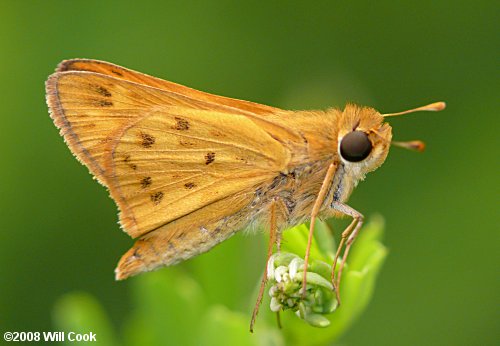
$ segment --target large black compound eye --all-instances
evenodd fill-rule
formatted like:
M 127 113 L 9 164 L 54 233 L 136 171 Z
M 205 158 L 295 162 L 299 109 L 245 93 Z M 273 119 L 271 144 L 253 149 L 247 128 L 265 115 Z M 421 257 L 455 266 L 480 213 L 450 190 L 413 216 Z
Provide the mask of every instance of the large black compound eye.
M 342 157 L 346 160 L 350 162 L 358 162 L 364 160 L 370 153 L 372 149 L 372 144 L 367 135 L 367 134 L 361 131 L 354 131 L 349 133 L 343 137 L 340 146 L 340 153 Z

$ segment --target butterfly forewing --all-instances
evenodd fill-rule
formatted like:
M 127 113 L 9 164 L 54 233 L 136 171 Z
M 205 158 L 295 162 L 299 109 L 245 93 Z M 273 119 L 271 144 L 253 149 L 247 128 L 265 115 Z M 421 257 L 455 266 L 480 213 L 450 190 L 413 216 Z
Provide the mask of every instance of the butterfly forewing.
M 254 190 L 257 185 L 271 179 L 287 166 L 289 153 L 280 144 L 246 117 L 238 115 L 208 111 L 192 110 L 188 111 L 172 108 L 159 110 L 129 125 L 114 146 L 109 164 L 112 171 L 111 192 L 120 205 L 122 212 L 121 218 L 122 224 L 132 236 L 136 237 L 214 202 L 235 194 Z
M 78 71 L 59 72 L 51 76 L 47 82 L 48 102 L 53 119 L 73 152 L 110 191 L 121 210 L 121 219 L 124 229 L 135 238 L 213 204 L 235 194 L 249 195 L 258 184 L 270 179 L 287 165 L 290 153 L 270 133 L 250 119 L 241 108 L 248 108 L 251 103 L 242 103 L 240 108 L 223 105 L 215 102 L 226 99 L 215 96 L 211 100 L 207 94 L 207 101 L 191 98 L 187 95 L 136 83 L 102 74 L 96 72 Z M 148 76 L 121 69 L 122 77 L 139 82 Z M 165 82 L 165 87 L 174 85 L 178 90 L 190 92 L 190 89 Z M 210 213 L 221 218 L 229 214 L 224 210 L 218 210 L 219 215 Z M 92 66 L 111 67 L 90 62 Z M 268 127 L 272 129 L 274 125 L 269 122 Z M 238 104 L 237 100 L 227 99 Z

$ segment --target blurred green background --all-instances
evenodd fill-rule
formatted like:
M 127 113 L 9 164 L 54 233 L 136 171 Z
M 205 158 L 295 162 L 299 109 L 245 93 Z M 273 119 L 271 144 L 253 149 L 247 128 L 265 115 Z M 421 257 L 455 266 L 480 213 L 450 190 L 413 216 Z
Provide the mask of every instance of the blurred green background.
M 346 345 L 494 345 L 500 341 L 498 329 L 498 244 L 498 134 L 498 36 L 498 1 L 345 2 L 341 1 L 243 3 L 232 1 L 117 1 L 0 1 L 0 6 L 0 148 L 0 331 L 54 331 L 51 314 L 57 298 L 71 291 L 86 291 L 100 300 L 118 330 L 132 307 L 128 288 L 135 279 L 115 283 L 113 270 L 119 258 L 132 244 L 132 240 L 118 228 L 115 204 L 70 153 L 48 115 L 44 92 L 44 81 L 62 59 L 82 57 L 105 60 L 209 92 L 290 109 L 341 107 L 348 101 L 372 106 L 383 112 L 395 112 L 439 100 L 447 101 L 448 108 L 442 113 L 420 113 L 390 120 L 396 140 L 423 139 L 429 147 L 423 155 L 393 148 L 385 164 L 356 189 L 349 204 L 367 215 L 378 212 L 386 218 L 385 242 L 390 252 L 379 278 L 372 304 L 340 342 Z M 191 271 L 211 301 L 244 312 L 254 302 L 242 302 L 252 291 L 264 265 L 265 237 L 240 234 L 208 253 L 171 270 Z M 218 281 L 205 279 L 217 275 Z

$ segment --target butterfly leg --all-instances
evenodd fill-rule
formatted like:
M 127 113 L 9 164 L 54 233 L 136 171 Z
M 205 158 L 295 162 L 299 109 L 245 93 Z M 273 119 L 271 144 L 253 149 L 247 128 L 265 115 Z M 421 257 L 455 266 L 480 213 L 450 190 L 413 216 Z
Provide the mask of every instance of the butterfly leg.
M 337 202 L 332 202 L 332 208 L 353 218 L 352 222 L 349 225 L 342 233 L 340 242 L 335 255 L 332 267 L 332 283 L 335 289 L 338 303 L 340 306 L 340 282 L 342 274 L 351 246 L 358 234 L 362 226 L 364 218 L 360 212 L 343 203 Z M 345 248 L 342 259 L 338 272 L 337 278 L 335 281 L 335 268 L 342 249 L 345 244 Z
M 302 294 L 304 297 L 306 293 L 307 275 L 306 277 L 308 265 L 310 253 L 310 249 L 312 242 L 313 235 L 315 222 L 320 210 L 321 206 L 322 206 L 334 176 L 337 166 L 333 163 L 331 163 L 328 168 L 327 172 L 325 176 L 319 192 L 314 204 L 311 214 L 310 226 L 306 251 L 304 261 L 304 271 L 302 283 Z
M 281 252 L 281 247 L 282 231 L 281 229 L 277 229 L 276 234 L 276 239 L 275 244 L 276 242 L 276 252 L 279 253 Z M 280 315 L 280 311 L 277 311 L 276 313 L 277 325 L 279 329 L 282 329 L 282 327 Z
M 270 208 L 270 236 L 267 253 L 267 258 L 265 267 L 260 287 L 258 296 L 252 315 L 250 326 L 250 332 L 253 332 L 253 327 L 255 323 L 257 315 L 259 311 L 260 305 L 262 301 L 266 283 L 267 283 L 267 274 L 268 270 L 267 268 L 269 260 L 273 252 L 273 247 L 275 243 L 280 242 L 281 237 L 277 229 L 276 216 L 276 201 L 272 201 Z M 278 247 L 279 250 L 279 244 Z

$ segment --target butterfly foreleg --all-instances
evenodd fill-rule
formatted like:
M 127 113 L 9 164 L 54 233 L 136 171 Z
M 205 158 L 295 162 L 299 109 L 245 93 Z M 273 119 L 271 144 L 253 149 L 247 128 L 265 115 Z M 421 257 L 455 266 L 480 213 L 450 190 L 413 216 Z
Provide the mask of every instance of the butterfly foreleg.
M 333 163 L 331 163 L 328 168 L 327 172 L 325 176 L 312 210 L 311 215 L 310 225 L 308 239 L 304 261 L 304 271 L 302 283 L 302 294 L 304 297 L 306 293 L 307 275 L 307 271 L 310 253 L 310 249 L 312 242 L 313 235 L 315 222 L 318 215 L 323 204 L 330 186 L 334 177 L 337 166 Z
M 338 211 L 353 218 L 352 222 L 349 225 L 342 233 L 340 242 L 335 255 L 332 267 L 332 283 L 336 292 L 338 304 L 340 305 L 340 282 L 342 274 L 347 258 L 351 246 L 358 234 L 363 224 L 364 216 L 359 212 L 346 204 L 338 202 L 333 202 L 331 206 L 333 209 Z M 342 249 L 345 244 L 345 248 L 338 272 L 337 278 L 335 281 L 335 268 Z

